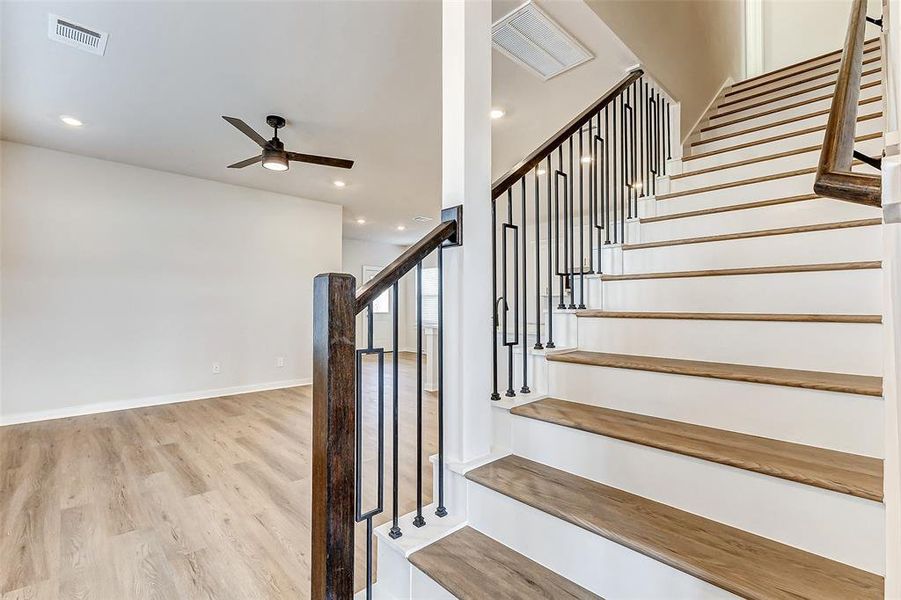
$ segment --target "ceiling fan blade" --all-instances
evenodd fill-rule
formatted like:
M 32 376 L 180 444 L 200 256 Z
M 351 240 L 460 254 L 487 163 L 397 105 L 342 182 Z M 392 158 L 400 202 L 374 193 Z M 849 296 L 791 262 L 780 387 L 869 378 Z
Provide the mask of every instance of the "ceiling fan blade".
M 267 147 L 268 141 L 260 135 L 242 120 L 234 117 L 222 116 L 222 118 L 254 141 L 261 147 Z
M 348 169 L 352 168 L 354 161 L 352 160 L 328 157 L 292 152 L 286 152 L 287 156 L 289 160 L 308 163 Z
M 228 168 L 241 168 L 260 162 L 262 158 L 262 154 L 254 157 L 243 160 L 228 166 Z

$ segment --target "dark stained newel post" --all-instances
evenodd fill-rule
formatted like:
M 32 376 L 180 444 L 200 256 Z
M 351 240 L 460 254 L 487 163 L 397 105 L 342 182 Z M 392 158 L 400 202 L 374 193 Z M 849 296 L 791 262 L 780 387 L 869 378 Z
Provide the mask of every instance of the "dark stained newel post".
M 318 275 L 314 280 L 313 369 L 313 450 L 311 599 L 316 600 L 348 600 L 353 597 L 354 539 L 355 384 L 354 380 L 356 303 L 354 277 L 348 274 L 329 273 Z

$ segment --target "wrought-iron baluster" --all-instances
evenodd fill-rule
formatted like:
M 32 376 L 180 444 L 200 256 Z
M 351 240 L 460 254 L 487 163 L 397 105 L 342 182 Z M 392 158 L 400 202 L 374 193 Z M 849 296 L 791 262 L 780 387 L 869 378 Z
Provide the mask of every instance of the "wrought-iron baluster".
M 496 199 L 492 199 L 491 204 L 492 226 L 491 225 L 492 239 L 492 310 L 492 373 L 493 371 L 491 400 L 495 401 L 500 400 L 500 396 L 498 388 L 498 354 L 499 350 L 497 337 L 498 331 L 498 303 L 502 300 L 498 297 L 497 288 L 497 264 L 498 260 L 497 247 L 497 212 Z
M 541 279 L 540 273 L 541 269 L 540 235 L 540 191 L 538 170 L 540 166 L 536 165 L 534 172 L 534 197 L 535 215 L 534 219 L 535 223 L 535 292 L 536 340 L 533 348 L 537 350 L 543 349 L 543 345 L 541 341 Z M 525 217 L 523 221 L 525 228 Z
M 547 339 L 546 348 L 554 348 L 555 346 L 553 339 L 553 291 L 554 285 L 553 274 L 555 242 L 553 236 L 553 226 L 552 221 L 556 224 L 556 218 L 553 219 L 551 186 L 552 178 L 552 160 L 551 155 L 548 155 L 546 165 L 545 174 L 547 181 L 547 255 L 548 296 L 547 303 L 548 308 Z
M 444 328 L 443 300 L 444 296 L 443 271 L 443 246 L 439 246 L 437 254 L 438 267 L 437 296 L 437 369 L 437 389 L 438 459 L 438 505 L 435 512 L 436 516 L 443 517 L 448 514 L 444 501 L 444 348 L 443 344 L 444 340 L 443 332 Z
M 604 182 L 603 207 L 603 215 L 605 226 L 605 244 L 611 244 L 610 231 L 610 189 L 609 185 L 610 169 L 610 154 L 609 147 L 610 145 L 609 124 L 608 106 L 604 107 L 604 138 L 608 140 L 604 147 Z
M 399 282 L 395 282 L 392 287 L 393 291 L 394 303 L 392 319 L 392 334 L 393 344 L 392 367 L 392 526 L 389 531 L 389 535 L 393 540 L 402 536 L 402 532 L 399 526 L 399 498 L 398 494 L 399 486 L 399 305 Z
M 422 350 L 423 325 L 422 304 L 422 261 L 416 265 L 416 317 L 417 339 L 416 379 L 417 383 L 416 395 L 417 399 L 416 414 L 417 419 L 416 460 L 416 494 L 417 508 L 413 523 L 417 528 L 425 525 L 422 509 L 423 502 L 422 497 L 422 393 L 423 387 Z
M 570 298 L 569 309 L 576 309 L 575 298 L 575 229 L 574 198 L 574 181 L 575 175 L 573 157 L 573 136 L 569 136 L 569 175 L 567 195 L 569 212 L 569 245 L 568 249 L 569 255 L 568 268 L 568 275 L 567 279 L 569 283 L 570 293 Z
M 512 224 L 513 214 L 512 187 L 507 190 L 507 222 L 503 224 L 502 273 L 502 287 L 504 310 L 503 326 L 504 336 L 504 343 L 507 347 L 508 353 L 507 361 L 508 375 L 508 386 L 504 396 L 515 397 L 514 384 L 514 373 L 513 350 L 518 340 L 518 330 L 519 326 L 518 315 L 518 240 L 514 238 L 514 259 L 513 263 L 514 281 L 513 295 L 514 299 L 514 337 L 512 341 L 508 341 L 507 334 L 507 312 L 509 308 L 508 295 L 508 276 L 509 266 L 507 260 L 507 250 L 509 246 L 506 233 L 510 230 L 516 231 L 516 237 L 518 237 L 516 226 Z
M 527 344 L 528 330 L 527 301 L 528 297 L 527 284 L 527 266 L 528 254 L 527 250 L 526 201 L 526 180 L 524 175 L 520 180 L 521 194 L 521 213 L 520 218 L 522 230 L 521 250 L 522 256 L 522 335 L 520 342 L 522 353 L 522 385 L 519 393 L 526 394 L 531 392 L 528 384 L 528 357 Z M 519 260 L 514 266 L 518 279 L 519 275 Z M 519 294 L 519 286 L 517 280 L 517 294 Z
M 560 252 L 560 213 L 559 190 L 559 180 L 561 175 L 566 182 L 566 175 L 562 172 L 563 164 L 563 153 L 562 144 L 558 148 L 558 155 L 557 168 L 554 173 L 554 202 L 555 206 L 554 225 L 556 234 L 555 239 L 555 262 L 556 272 L 559 283 L 559 302 L 557 308 L 564 311 L 566 307 L 564 300 L 564 275 L 561 269 Z M 566 255 L 565 251 L 566 247 L 566 227 L 564 222 L 564 234 L 563 245 L 564 251 L 563 262 L 565 265 L 566 259 Z M 563 212 L 564 220 L 566 215 L 565 198 L 566 186 L 564 182 L 564 203 Z

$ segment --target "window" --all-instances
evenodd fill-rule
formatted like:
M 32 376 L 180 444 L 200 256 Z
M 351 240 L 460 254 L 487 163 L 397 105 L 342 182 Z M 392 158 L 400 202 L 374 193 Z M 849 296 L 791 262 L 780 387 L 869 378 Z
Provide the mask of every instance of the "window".
M 390 291 L 385 291 L 372 302 L 372 309 L 374 314 L 385 314 L 389 313 L 391 309 L 390 296 Z M 366 266 L 362 266 L 362 278 L 363 282 L 368 282 L 374 278 L 385 267 Z
M 431 268 L 423 268 L 422 279 L 422 316 L 424 326 L 437 326 L 438 314 L 438 269 L 433 267 Z

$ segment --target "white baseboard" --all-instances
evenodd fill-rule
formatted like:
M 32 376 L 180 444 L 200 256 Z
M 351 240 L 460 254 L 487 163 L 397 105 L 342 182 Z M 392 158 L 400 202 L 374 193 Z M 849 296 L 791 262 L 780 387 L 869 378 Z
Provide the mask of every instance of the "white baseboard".
M 103 402 L 62 408 L 5 415 L 0 415 L 0 426 L 19 424 L 109 412 L 135 408 L 146 407 L 227 396 L 307 385 L 312 384 L 312 378 L 296 379 L 271 382 L 172 394 L 132 399 Z

